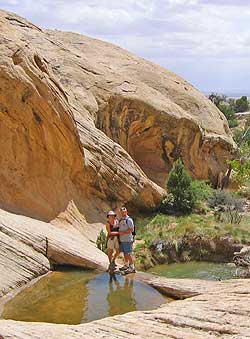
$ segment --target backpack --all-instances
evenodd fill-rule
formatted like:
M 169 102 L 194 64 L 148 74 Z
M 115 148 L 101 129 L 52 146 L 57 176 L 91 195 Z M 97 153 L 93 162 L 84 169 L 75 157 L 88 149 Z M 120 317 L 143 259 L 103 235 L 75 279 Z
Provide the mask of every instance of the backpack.
M 133 237 L 137 236 L 136 235 L 136 228 L 134 223 L 134 229 L 132 233 Z M 128 217 L 126 220 L 126 225 L 127 223 Z M 129 218 L 131 219 L 130 216 Z

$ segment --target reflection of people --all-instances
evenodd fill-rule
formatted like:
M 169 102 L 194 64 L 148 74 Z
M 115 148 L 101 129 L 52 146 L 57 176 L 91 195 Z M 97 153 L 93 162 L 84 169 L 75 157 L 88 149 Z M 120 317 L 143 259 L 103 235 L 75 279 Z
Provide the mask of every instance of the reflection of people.
M 118 230 L 119 232 L 119 226 L 118 221 L 116 218 L 116 213 L 112 211 L 108 211 L 107 216 L 108 221 L 106 225 L 106 229 L 108 234 L 107 248 L 108 252 L 108 256 L 110 264 L 110 266 L 113 266 L 113 269 L 116 265 L 115 260 L 119 254 L 119 235 Z M 115 253 L 113 257 L 113 252 L 115 249 Z
M 109 307 L 109 316 L 126 313 L 126 312 L 135 311 L 136 309 L 136 302 L 133 296 L 133 279 L 128 279 L 127 276 L 122 287 L 121 283 L 117 280 L 114 280 L 114 284 L 112 281 L 109 284 L 109 292 L 107 296 L 107 300 Z
M 125 260 L 124 266 L 119 269 L 125 274 L 131 273 L 135 273 L 135 269 L 132 256 L 133 235 L 132 234 L 134 230 L 134 224 L 132 218 L 128 216 L 128 213 L 126 207 L 121 207 L 120 210 L 121 220 L 120 218 L 119 225 L 120 247 L 120 252 L 124 252 L 124 262 Z

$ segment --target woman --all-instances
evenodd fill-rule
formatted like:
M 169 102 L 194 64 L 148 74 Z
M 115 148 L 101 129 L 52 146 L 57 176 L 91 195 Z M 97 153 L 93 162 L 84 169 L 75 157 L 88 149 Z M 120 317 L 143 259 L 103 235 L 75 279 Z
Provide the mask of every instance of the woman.
M 116 266 L 115 260 L 118 256 L 120 252 L 119 251 L 119 224 L 117 219 L 116 218 L 116 214 L 114 211 L 110 211 L 107 213 L 107 217 L 108 221 L 106 225 L 106 229 L 108 234 L 107 248 L 108 252 L 108 256 L 110 264 L 111 265 Z M 115 249 L 115 253 L 113 257 L 113 252 Z

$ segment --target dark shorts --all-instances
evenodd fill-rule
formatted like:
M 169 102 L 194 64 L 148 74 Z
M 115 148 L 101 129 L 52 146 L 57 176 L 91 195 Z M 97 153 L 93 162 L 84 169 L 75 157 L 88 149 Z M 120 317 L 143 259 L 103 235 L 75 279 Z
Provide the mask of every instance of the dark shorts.
M 120 252 L 123 252 L 125 254 L 131 254 L 132 252 L 132 248 L 133 242 L 120 242 Z

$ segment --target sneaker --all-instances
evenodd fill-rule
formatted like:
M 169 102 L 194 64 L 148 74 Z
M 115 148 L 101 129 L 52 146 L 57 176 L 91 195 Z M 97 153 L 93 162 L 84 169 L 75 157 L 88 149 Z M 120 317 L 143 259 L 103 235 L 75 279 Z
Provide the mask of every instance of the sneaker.
M 126 275 L 127 274 L 136 273 L 136 272 L 135 268 L 131 267 L 128 267 L 127 269 L 123 271 L 123 274 Z
M 126 265 L 123 266 L 118 269 L 121 271 L 126 271 L 129 267 Z

